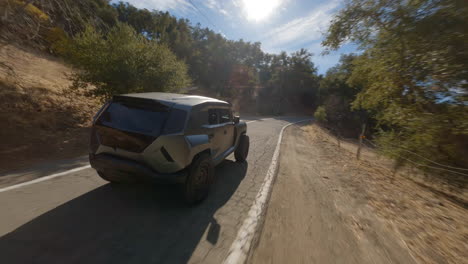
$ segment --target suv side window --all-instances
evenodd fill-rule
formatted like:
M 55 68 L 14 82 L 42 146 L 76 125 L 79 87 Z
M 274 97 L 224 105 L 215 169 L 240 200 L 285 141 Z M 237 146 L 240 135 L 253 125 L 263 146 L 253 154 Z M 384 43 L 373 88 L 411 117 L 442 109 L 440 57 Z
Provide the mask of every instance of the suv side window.
M 227 123 L 232 122 L 232 116 L 229 109 L 219 109 L 220 119 L 220 123 Z
M 209 109 L 208 112 L 208 121 L 209 125 L 219 124 L 218 123 L 218 113 L 217 109 Z

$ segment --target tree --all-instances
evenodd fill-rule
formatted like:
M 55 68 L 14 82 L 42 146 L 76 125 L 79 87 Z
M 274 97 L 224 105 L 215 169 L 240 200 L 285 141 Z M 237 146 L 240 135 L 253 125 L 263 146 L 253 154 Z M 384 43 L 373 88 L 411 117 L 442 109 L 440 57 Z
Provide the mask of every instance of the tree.
M 319 106 L 316 110 L 314 114 L 314 117 L 317 121 L 322 122 L 327 122 L 327 116 L 325 108 L 323 106 Z
M 354 69 L 354 61 L 358 56 L 354 54 L 349 54 L 347 55 L 342 55 L 338 64 L 328 70 L 325 76 L 320 80 L 319 95 L 319 103 L 323 105 L 328 117 L 329 126 L 339 129 L 341 134 L 345 136 L 354 136 L 360 132 L 362 122 L 368 122 L 366 112 L 354 110 L 351 107 L 351 103 L 356 99 L 356 95 L 361 91 L 362 86 L 358 85 L 351 85 L 348 81 Z
M 380 0 L 350 0 L 333 20 L 323 43 L 330 50 L 337 49 L 343 42 L 350 41 L 359 45 L 363 52 L 354 62 L 354 69 L 348 80 L 349 85 L 359 85 L 363 87 L 353 104 L 354 109 L 364 108 L 374 112 L 379 125 L 380 136 L 378 141 L 387 152 L 400 157 L 410 157 L 409 150 L 420 155 L 428 156 L 438 161 L 463 166 L 467 164 L 466 153 L 468 138 L 468 111 L 466 101 L 468 89 L 468 53 L 465 46 L 468 41 L 468 5 L 466 1 L 448 0 L 418 0 L 402 1 Z M 397 145 L 401 148 L 391 147 Z
M 318 81 L 317 70 L 311 59 L 312 55 L 306 49 L 302 49 L 289 55 L 285 51 L 277 55 L 265 55 L 265 65 L 260 65 L 260 79 L 264 84 L 265 88 L 262 92 L 262 98 L 265 104 L 271 104 L 267 107 L 261 112 L 266 113 L 271 112 L 278 114 L 287 111 L 298 111 L 305 107 L 312 107 L 315 102 L 315 95 L 318 89 Z M 271 102 L 273 99 L 275 102 L 274 109 L 272 109 Z
M 0 17 L 0 43 L 10 44 L 13 43 L 31 46 L 35 48 L 46 49 L 58 38 L 63 38 L 63 36 L 72 36 L 83 30 L 87 24 L 91 24 L 96 27 L 103 28 L 114 26 L 117 21 L 117 13 L 109 4 L 109 0 L 84 0 L 80 1 L 68 0 L 41 0 L 43 1 L 2 0 L 0 3 L 1 16 Z
M 202 28 L 199 24 L 191 25 L 189 20 L 177 18 L 169 13 L 156 10 L 140 9 L 128 3 L 105 0 L 57 0 L 27 1 L 7 0 L 7 4 L 0 3 L 0 7 L 8 7 L 0 19 L 0 41 L 14 38 L 26 40 L 27 45 L 43 48 L 57 55 L 65 55 L 77 68 L 84 69 L 75 78 L 75 87 L 84 87 L 88 84 L 93 84 L 97 89 L 87 89 L 91 94 L 107 96 L 120 91 L 138 91 L 149 90 L 151 85 L 141 78 L 143 74 L 149 74 L 149 70 L 145 72 L 141 70 L 143 63 L 151 64 L 149 58 L 158 57 L 153 64 L 163 60 L 178 61 L 178 63 L 168 63 L 168 67 L 183 62 L 187 64 L 186 71 L 200 92 L 234 101 L 248 98 L 254 105 L 256 100 L 250 100 L 261 88 L 266 87 L 262 93 L 275 100 L 284 95 L 288 104 L 294 105 L 299 97 L 302 105 L 309 104 L 314 100 L 313 96 L 318 84 L 315 67 L 311 60 L 311 55 L 305 49 L 289 55 L 285 53 L 277 55 L 263 53 L 260 42 L 253 43 L 242 40 L 230 40 L 208 28 Z M 183 70 L 175 70 L 173 76 L 182 76 L 179 81 L 186 84 Z M 111 38 L 122 38 L 124 45 L 113 44 Z M 152 89 L 165 90 L 160 84 L 155 83 Z M 176 57 L 163 55 L 172 52 Z M 15 13 L 21 14 L 20 20 L 16 18 Z M 135 54 L 143 54 L 139 60 Z M 126 24 L 128 28 L 124 30 L 122 24 Z M 182 86 L 176 83 L 172 87 Z M 32 45 L 35 40 L 39 45 Z M 162 64 L 156 67 L 167 67 Z M 162 79 L 167 78 L 161 74 Z M 172 66 L 177 69 L 182 67 Z
M 85 88 L 88 94 L 95 96 L 103 96 L 107 98 L 115 94 L 134 92 L 169 91 L 176 91 L 189 85 L 190 80 L 187 74 L 187 68 L 166 46 L 147 39 L 143 35 L 136 33 L 134 29 L 125 24 L 119 23 L 107 33 L 101 33 L 89 25 L 84 32 L 77 35 L 69 45 L 66 56 L 71 63 L 80 70 L 73 75 L 73 88 Z

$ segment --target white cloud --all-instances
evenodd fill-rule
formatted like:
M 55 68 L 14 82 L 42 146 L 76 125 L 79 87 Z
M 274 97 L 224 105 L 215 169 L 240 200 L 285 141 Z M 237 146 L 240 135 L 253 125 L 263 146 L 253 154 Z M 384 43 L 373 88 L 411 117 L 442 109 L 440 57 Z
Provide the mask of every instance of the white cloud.
M 223 16 L 230 21 L 234 21 L 236 26 L 230 28 L 236 28 L 239 24 L 256 26 L 249 23 L 250 22 L 258 22 L 258 24 L 263 25 L 272 21 L 272 19 L 265 19 L 268 18 L 273 18 L 280 11 L 286 10 L 286 6 L 292 1 L 290 0 L 216 0 L 198 0 L 208 9 Z
M 150 10 L 157 9 L 155 10 L 168 11 L 176 11 L 183 14 L 188 12 L 188 11 L 193 9 L 193 8 L 190 3 L 186 0 L 127 0 L 124 2 L 128 2 L 135 6 L 139 8 L 145 8 Z
M 211 9 L 215 10 L 220 8 L 220 3 L 216 0 L 208 0 L 204 1 L 205 6 Z
M 335 10 L 339 6 L 339 1 L 334 0 L 324 5 L 319 6 L 312 11 L 307 16 L 295 19 L 281 26 L 271 30 L 264 35 L 261 40 L 264 48 L 271 51 L 286 50 L 288 49 L 285 47 L 298 46 L 320 40 L 323 34 L 326 30 L 329 24 Z
M 227 2 L 223 2 L 218 0 L 207 0 L 202 3 L 205 5 L 205 6 L 215 12 L 217 12 L 225 16 L 230 17 L 232 16 L 232 13 L 227 11 L 228 10 L 232 10 L 234 5 L 234 3 Z
M 243 7 L 244 11 L 246 14 L 247 19 L 251 21 L 260 21 L 270 16 L 277 8 L 283 4 L 284 4 L 284 1 L 280 0 L 243 0 Z

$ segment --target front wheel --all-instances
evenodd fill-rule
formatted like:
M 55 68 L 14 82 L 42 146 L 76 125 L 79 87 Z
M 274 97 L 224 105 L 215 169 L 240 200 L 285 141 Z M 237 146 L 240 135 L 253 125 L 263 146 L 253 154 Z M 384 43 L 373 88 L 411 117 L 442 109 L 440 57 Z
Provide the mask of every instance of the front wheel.
M 247 158 L 249 150 L 249 137 L 245 134 L 240 136 L 239 141 L 238 147 L 236 149 L 234 155 L 237 162 L 244 162 Z
M 198 203 L 204 200 L 207 196 L 209 192 L 210 187 L 213 181 L 214 172 L 214 168 L 211 161 L 210 155 L 206 154 L 202 154 L 202 155 L 195 159 L 190 167 L 189 172 L 185 184 L 185 198 L 188 204 L 193 205 Z

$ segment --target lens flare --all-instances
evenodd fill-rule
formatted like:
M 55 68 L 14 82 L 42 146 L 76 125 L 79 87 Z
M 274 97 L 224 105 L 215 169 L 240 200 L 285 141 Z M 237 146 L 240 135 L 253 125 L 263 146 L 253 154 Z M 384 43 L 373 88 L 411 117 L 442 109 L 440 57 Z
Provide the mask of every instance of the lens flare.
M 275 9 L 279 7 L 282 1 L 280 0 L 243 0 L 243 6 L 245 11 L 247 15 L 247 19 L 253 21 L 260 21 L 268 17 Z

